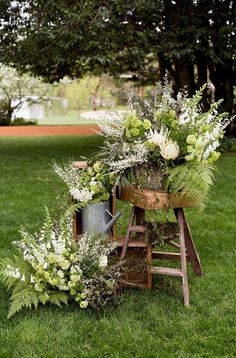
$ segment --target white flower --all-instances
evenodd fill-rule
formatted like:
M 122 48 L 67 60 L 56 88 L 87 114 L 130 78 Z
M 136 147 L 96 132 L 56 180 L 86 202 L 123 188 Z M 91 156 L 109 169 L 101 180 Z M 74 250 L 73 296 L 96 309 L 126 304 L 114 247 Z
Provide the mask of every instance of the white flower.
M 179 124 L 182 125 L 188 123 L 190 121 L 190 117 L 188 113 L 189 112 L 183 112 L 179 117 Z
M 106 267 L 108 263 L 108 259 L 106 255 L 101 255 L 99 258 L 99 266 L 100 268 L 104 268 Z
M 165 131 L 163 127 L 162 127 L 159 133 L 157 130 L 150 130 L 148 135 L 147 138 L 149 143 L 152 143 L 160 147 L 167 139 L 168 135 L 168 130 Z
M 121 172 L 128 168 L 132 167 L 136 164 L 140 164 L 148 161 L 148 150 L 144 144 L 140 142 L 133 144 L 131 149 L 130 147 L 130 153 L 125 153 L 123 158 L 122 155 L 120 160 L 111 161 L 107 162 L 107 163 L 114 172 Z
M 86 202 L 92 199 L 94 193 L 93 192 L 88 190 L 89 189 L 80 189 L 74 188 L 70 190 L 70 193 L 73 198 L 79 202 Z
M 25 274 L 23 274 L 21 278 L 21 281 L 24 282 L 25 282 Z
M 160 152 L 163 158 L 167 160 L 174 160 L 178 157 L 179 151 L 179 147 L 177 143 L 170 140 L 165 142 L 160 146 L 161 151 Z
M 64 278 L 64 272 L 62 270 L 58 270 L 57 275 L 59 276 L 57 277 Z

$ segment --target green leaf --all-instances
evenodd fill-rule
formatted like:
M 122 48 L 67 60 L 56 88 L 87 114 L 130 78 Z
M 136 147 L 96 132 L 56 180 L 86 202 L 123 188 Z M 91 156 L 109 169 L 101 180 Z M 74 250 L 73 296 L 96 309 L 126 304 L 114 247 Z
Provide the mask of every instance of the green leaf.
M 213 174 L 215 167 L 206 162 L 199 162 L 201 163 L 187 164 L 181 165 L 171 169 L 167 185 L 171 192 L 181 192 L 193 202 L 193 204 L 200 208 L 204 208 L 208 195 L 208 193 L 213 182 Z

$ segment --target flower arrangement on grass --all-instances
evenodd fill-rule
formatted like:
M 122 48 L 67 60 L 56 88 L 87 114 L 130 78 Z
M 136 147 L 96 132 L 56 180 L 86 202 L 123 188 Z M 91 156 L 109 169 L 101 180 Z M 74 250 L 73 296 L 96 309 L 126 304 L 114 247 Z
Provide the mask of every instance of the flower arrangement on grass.
M 200 89 L 192 98 L 188 98 L 185 92 L 179 92 L 176 99 L 173 98 L 170 86 L 166 84 L 160 97 L 151 104 L 138 98 L 129 101 L 129 111 L 122 117 L 115 121 L 105 121 L 100 125 L 102 135 L 108 138 L 101 151 L 100 156 L 105 164 L 109 167 L 111 172 L 117 173 L 126 184 L 150 188 L 155 177 L 157 181 L 153 188 L 170 192 L 181 192 L 192 200 L 196 206 L 203 207 L 209 189 L 212 183 L 214 167 L 214 162 L 218 159 L 220 154 L 217 149 L 224 134 L 224 130 L 228 123 L 227 114 L 217 112 L 221 101 L 212 104 L 207 112 L 203 112 L 200 104 L 205 86 Z
M 18 254 L 11 258 L 2 259 L 0 273 L 2 281 L 9 287 L 13 289 L 8 318 L 23 308 L 28 308 L 37 307 L 39 303 L 45 304 L 50 303 L 58 305 L 62 303 L 67 304 L 68 300 L 75 301 L 82 308 L 92 307 L 98 309 L 116 296 L 117 282 L 120 275 L 120 266 L 117 264 L 112 264 L 108 256 L 115 250 L 116 244 L 110 241 L 106 236 L 99 234 L 89 235 L 85 234 L 80 237 L 78 243 L 73 240 L 71 220 L 68 214 L 62 217 L 58 224 L 54 224 L 48 211 L 46 211 L 46 219 L 42 229 L 38 234 L 32 235 L 22 229 L 20 232 L 21 236 L 21 240 L 15 243 L 18 249 Z
M 117 178 L 116 173 L 112 173 L 107 165 L 101 161 L 88 161 L 87 168 L 81 169 L 74 167 L 72 163 L 62 166 L 56 163 L 53 164 L 53 168 L 55 172 L 66 184 L 73 199 L 77 201 L 79 208 L 88 205 L 86 204 L 94 203 L 107 200 L 110 198 L 110 194 L 116 182 Z

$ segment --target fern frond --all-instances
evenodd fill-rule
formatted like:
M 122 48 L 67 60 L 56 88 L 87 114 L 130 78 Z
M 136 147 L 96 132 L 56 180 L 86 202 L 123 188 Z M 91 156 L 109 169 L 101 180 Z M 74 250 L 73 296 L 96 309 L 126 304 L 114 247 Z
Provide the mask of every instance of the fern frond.
M 184 196 L 188 197 L 192 201 L 194 205 L 200 208 L 204 208 L 206 201 L 208 197 L 208 193 L 213 182 L 213 174 L 215 167 L 206 162 L 201 162 L 194 165 L 190 163 L 188 165 L 184 164 L 171 169 L 167 185 L 171 190 L 173 192 L 182 192 Z
M 49 293 L 48 291 L 49 299 L 48 297 L 48 302 L 49 302 L 56 305 L 61 307 L 61 303 L 68 304 L 68 296 L 65 292 L 61 291 L 50 291 Z
M 8 319 L 18 312 L 23 308 L 32 308 L 33 305 L 36 309 L 39 301 L 38 297 L 38 293 L 31 287 L 24 286 L 22 290 L 15 292 L 12 293 L 10 305 L 8 315 L 7 317 Z

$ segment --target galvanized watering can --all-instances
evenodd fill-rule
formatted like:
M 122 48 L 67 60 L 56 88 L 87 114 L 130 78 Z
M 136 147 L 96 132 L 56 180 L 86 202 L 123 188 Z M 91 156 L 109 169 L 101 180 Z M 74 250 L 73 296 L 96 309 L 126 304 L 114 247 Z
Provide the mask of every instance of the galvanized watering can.
M 93 232 L 108 234 L 114 223 L 117 221 L 121 214 L 120 210 L 113 216 L 109 211 L 110 206 L 110 202 L 108 201 L 102 201 L 97 203 L 89 204 L 84 208 L 82 210 L 82 233 L 88 232 L 89 234 Z

